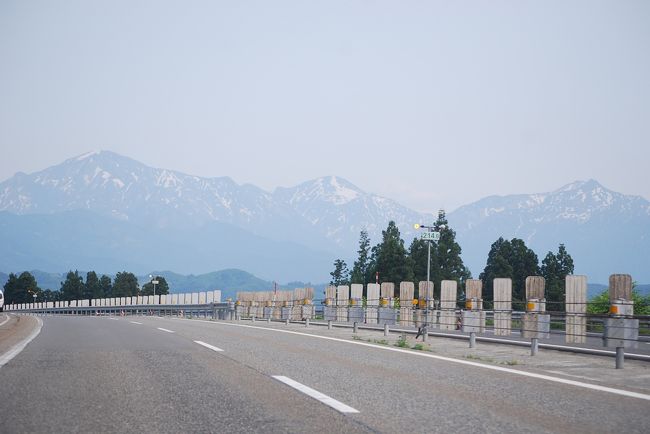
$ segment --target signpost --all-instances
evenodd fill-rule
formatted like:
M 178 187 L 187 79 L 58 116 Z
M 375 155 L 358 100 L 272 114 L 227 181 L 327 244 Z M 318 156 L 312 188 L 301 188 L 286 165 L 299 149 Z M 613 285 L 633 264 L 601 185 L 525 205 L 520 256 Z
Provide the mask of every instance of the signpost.
M 427 265 L 427 285 L 429 285 L 430 279 L 430 262 L 431 242 L 438 242 L 440 239 L 440 232 L 435 230 L 435 226 L 429 226 L 415 223 L 414 228 L 417 230 L 421 228 L 427 229 L 421 235 L 421 239 L 427 242 L 428 246 Z M 424 339 L 426 339 L 427 329 L 427 325 L 425 320 L 424 326 L 418 331 L 418 335 L 422 334 Z

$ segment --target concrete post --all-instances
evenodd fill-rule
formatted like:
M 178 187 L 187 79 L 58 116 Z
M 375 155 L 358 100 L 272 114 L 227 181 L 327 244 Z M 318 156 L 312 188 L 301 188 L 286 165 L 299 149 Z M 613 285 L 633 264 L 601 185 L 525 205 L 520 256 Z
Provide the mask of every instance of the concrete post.
M 565 279 L 565 300 L 566 312 L 565 343 L 586 343 L 586 326 L 587 276 L 569 275 Z
M 510 278 L 495 278 L 493 281 L 494 323 L 494 334 L 497 336 L 511 336 L 512 298 L 512 282 Z
M 469 348 L 475 348 L 476 344 L 476 333 L 474 332 L 470 332 L 469 339 Z
M 353 324 L 353 333 L 356 334 L 358 333 L 358 324 L 359 323 L 355 322 Z
M 328 330 L 332 330 L 332 320 L 328 320 L 327 322 L 327 326 Z
M 388 336 L 389 332 L 389 326 L 386 322 L 384 325 L 384 336 Z
M 308 328 L 310 323 L 310 322 L 309 318 L 306 318 L 305 321 L 305 327 Z

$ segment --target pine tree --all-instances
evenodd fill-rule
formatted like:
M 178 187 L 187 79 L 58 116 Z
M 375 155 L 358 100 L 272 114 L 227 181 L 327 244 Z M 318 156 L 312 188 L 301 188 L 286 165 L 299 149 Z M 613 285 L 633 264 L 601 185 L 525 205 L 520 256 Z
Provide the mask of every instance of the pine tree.
M 540 275 L 539 263 L 537 255 L 530 249 L 526 246 L 524 240 L 513 238 L 510 242 L 512 246 L 512 252 L 511 263 L 513 267 L 513 300 L 525 301 L 525 281 L 528 276 Z
M 350 276 L 351 283 L 365 284 L 371 281 L 370 268 L 370 240 L 366 230 L 362 230 L 360 233 L 358 257 L 353 266 Z
M 408 265 L 410 269 L 410 273 L 411 279 L 415 282 L 426 281 L 427 277 L 428 243 L 427 241 L 416 238 L 414 238 L 408 250 Z M 416 298 L 419 296 L 418 285 L 416 285 Z M 432 255 L 435 254 L 435 249 L 432 249 Z
M 557 255 L 549 251 L 542 262 L 541 271 L 541 275 L 546 279 L 546 288 L 545 292 L 547 301 L 547 309 L 550 311 L 560 311 L 564 309 L 565 295 L 565 280 L 566 276 L 574 272 L 573 260 L 566 250 L 564 245 L 560 244 Z
M 118 272 L 115 278 L 112 288 L 112 292 L 111 297 L 125 297 L 134 296 L 138 295 L 139 287 L 138 282 L 136 276 L 132 273 L 124 271 L 125 272 Z
M 335 267 L 334 271 L 330 273 L 332 277 L 330 284 L 336 286 L 349 284 L 349 272 L 345 261 L 337 258 L 334 262 L 334 267 Z
M 65 282 L 61 282 L 61 289 L 60 289 L 62 300 L 79 300 L 84 298 L 84 287 L 83 278 L 79 274 L 79 273 L 76 269 L 74 272 L 70 271 L 67 274 Z
M 100 294 L 101 294 L 99 298 L 108 298 L 112 297 L 112 284 L 111 279 L 110 277 L 106 275 L 102 275 L 99 281 L 100 290 Z
M 444 210 L 439 210 L 438 218 L 434 225 L 434 230 L 440 233 L 440 239 L 432 245 L 432 257 L 431 280 L 439 285 L 442 280 L 454 280 L 462 282 L 472 277 L 469 270 L 464 264 L 461 257 L 461 246 L 455 241 L 456 234 L 454 230 L 450 228 Z M 462 284 L 458 295 L 462 297 L 463 290 Z
M 410 276 L 410 271 L 408 266 L 406 250 L 404 246 L 404 241 L 401 239 L 399 230 L 394 221 L 390 221 L 386 230 L 382 231 L 382 242 L 373 248 L 373 259 L 374 271 L 379 272 L 380 281 L 385 282 L 392 282 L 397 283 L 408 280 Z
M 86 281 L 84 286 L 84 290 L 83 299 L 93 299 L 102 298 L 102 293 L 99 279 L 94 271 L 87 272 Z

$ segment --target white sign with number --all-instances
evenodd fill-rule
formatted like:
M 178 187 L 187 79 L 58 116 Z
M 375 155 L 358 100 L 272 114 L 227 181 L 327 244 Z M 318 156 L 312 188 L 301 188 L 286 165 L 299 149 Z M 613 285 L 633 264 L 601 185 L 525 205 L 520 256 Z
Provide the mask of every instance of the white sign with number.
M 421 238 L 422 240 L 433 241 L 439 241 L 440 237 L 440 232 L 425 232 L 421 234 Z

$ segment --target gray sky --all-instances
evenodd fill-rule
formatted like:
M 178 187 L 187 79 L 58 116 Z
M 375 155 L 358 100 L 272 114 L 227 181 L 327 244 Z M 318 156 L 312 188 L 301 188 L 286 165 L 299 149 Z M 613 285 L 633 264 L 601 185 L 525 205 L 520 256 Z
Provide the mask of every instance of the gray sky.
M 328 174 L 343 176 L 366 191 L 385 195 L 419 211 L 449 210 L 487 195 L 550 191 L 574 180 L 594 178 L 613 190 L 650 197 L 650 1 L 335 1 L 66 1 L 1 1 L 0 12 L 0 181 L 19 171 L 33 172 L 89 150 L 108 149 L 152 165 L 204 176 L 229 176 L 239 183 L 252 183 L 268 190 Z

